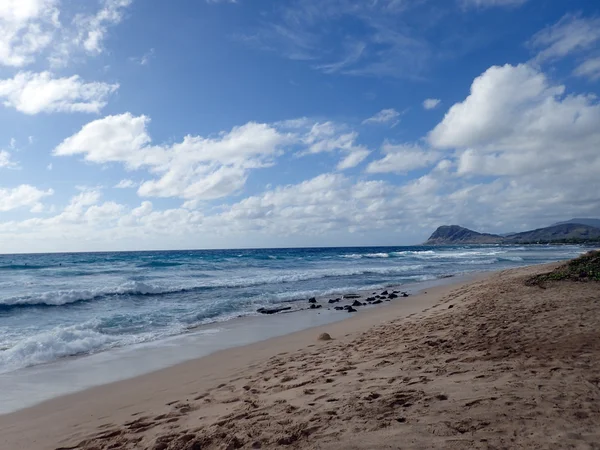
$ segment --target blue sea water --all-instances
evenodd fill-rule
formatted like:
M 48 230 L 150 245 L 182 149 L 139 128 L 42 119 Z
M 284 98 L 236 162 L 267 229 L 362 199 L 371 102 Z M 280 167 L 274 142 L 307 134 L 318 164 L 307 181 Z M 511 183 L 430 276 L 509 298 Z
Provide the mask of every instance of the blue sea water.
M 0 255 L 0 374 L 69 357 L 105 351 L 110 349 L 159 340 L 186 333 L 203 324 L 226 321 L 241 316 L 256 315 L 257 308 L 285 303 L 294 307 L 305 306 L 308 296 L 337 295 L 359 290 L 414 283 L 454 275 L 542 263 L 572 258 L 586 250 L 578 246 L 507 246 L 425 247 L 407 247 L 225 250 L 88 253 L 66 254 Z

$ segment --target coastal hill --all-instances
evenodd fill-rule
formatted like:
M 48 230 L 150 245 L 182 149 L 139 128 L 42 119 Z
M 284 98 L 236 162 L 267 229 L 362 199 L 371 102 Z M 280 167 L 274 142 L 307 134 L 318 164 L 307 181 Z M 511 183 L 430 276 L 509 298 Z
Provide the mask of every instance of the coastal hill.
M 498 235 L 481 233 L 456 225 L 447 225 L 445 226 L 441 226 L 430 236 L 425 245 L 467 244 L 494 244 L 501 243 L 505 238 Z
M 553 225 L 574 224 L 578 224 L 587 225 L 593 227 L 600 228 L 600 219 L 588 218 L 575 218 L 570 220 L 553 224 Z
M 514 244 L 537 243 L 567 243 L 590 242 L 600 241 L 600 227 L 596 227 L 577 223 L 572 223 L 570 222 L 524 232 L 511 234 L 506 236 L 491 234 L 480 233 L 457 225 L 447 225 L 439 227 L 423 245 L 445 245 L 468 244 Z

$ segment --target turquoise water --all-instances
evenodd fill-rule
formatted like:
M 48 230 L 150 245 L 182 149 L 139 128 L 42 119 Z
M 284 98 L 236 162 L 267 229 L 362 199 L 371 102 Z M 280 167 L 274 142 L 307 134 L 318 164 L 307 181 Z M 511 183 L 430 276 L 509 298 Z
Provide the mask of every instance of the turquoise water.
M 586 250 L 578 246 L 542 246 L 422 247 L 403 247 L 229 250 L 15 255 L 0 255 L 0 373 L 6 373 L 26 367 L 47 363 L 66 357 L 100 352 L 115 348 L 155 341 L 186 333 L 198 326 L 256 314 L 257 308 L 285 303 L 295 308 L 305 307 L 307 297 L 342 294 L 362 289 L 375 289 L 485 270 L 494 270 L 572 258 Z

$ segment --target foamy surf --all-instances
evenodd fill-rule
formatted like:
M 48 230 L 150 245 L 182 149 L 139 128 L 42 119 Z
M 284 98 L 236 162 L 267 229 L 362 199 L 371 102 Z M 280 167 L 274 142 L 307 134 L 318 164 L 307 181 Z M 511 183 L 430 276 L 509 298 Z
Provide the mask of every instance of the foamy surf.
M 475 271 L 500 269 L 572 258 L 584 250 L 575 246 L 551 246 L 529 247 L 484 246 L 480 247 L 410 247 L 305 249 L 157 252 L 48 255 L 0 255 L 0 321 L 0 374 L 65 358 L 98 353 L 106 350 L 153 342 L 188 333 L 200 325 L 224 323 L 236 318 L 255 315 L 258 308 L 292 304 L 304 305 L 308 297 L 328 295 L 337 296 L 363 289 L 374 290 L 390 286 L 421 282 Z

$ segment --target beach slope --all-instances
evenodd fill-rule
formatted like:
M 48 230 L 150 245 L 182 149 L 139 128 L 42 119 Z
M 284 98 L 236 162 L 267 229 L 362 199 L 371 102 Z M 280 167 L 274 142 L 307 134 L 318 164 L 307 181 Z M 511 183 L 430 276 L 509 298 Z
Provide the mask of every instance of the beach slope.
M 179 450 L 257 448 L 369 449 L 542 448 L 600 448 L 600 282 L 586 278 L 531 277 L 554 270 L 557 264 L 502 271 L 471 282 L 433 289 L 429 292 L 368 311 L 346 321 L 223 352 L 148 375 L 60 398 L 0 418 L 0 449 L 134 449 Z M 322 332 L 330 333 L 332 340 L 318 340 Z

